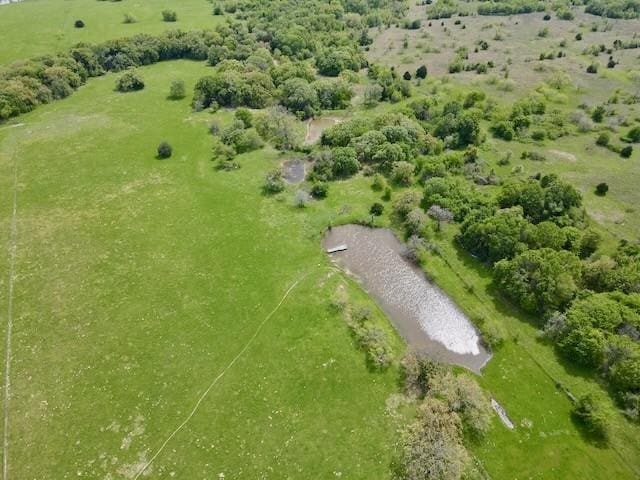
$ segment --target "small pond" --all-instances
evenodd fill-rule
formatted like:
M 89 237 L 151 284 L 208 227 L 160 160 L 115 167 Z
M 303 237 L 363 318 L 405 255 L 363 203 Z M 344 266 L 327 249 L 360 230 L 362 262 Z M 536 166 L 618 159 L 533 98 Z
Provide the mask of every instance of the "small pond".
M 324 250 L 344 245 L 346 250 L 330 254 L 333 261 L 345 271 L 355 276 L 391 320 L 400 334 L 408 343 L 438 361 L 463 366 L 477 373 L 492 356 L 482 345 L 479 333 L 468 318 L 442 290 L 427 279 L 422 269 L 403 257 L 403 244 L 388 229 L 374 229 L 357 225 L 346 225 L 332 228 L 323 239 Z
M 282 175 L 285 180 L 289 183 L 294 184 L 301 183 L 305 179 L 306 163 L 304 159 L 294 159 L 285 161 L 282 166 Z
M 340 120 L 336 118 L 328 117 L 320 117 L 311 119 L 307 123 L 307 130 L 306 137 L 304 143 L 306 145 L 310 145 L 314 144 L 319 141 L 324 130 L 331 127 L 340 122 Z

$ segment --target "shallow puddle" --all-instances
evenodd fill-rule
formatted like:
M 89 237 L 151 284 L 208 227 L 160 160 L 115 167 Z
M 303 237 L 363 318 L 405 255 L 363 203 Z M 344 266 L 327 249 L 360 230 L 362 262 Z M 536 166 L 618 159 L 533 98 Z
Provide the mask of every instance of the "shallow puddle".
M 492 355 L 483 346 L 478 332 L 468 318 L 442 290 L 427 279 L 422 270 L 402 256 L 403 245 L 389 229 L 374 229 L 357 225 L 346 225 L 332 228 L 322 241 L 326 251 L 344 245 L 347 249 L 330 254 L 333 261 L 343 269 L 357 278 L 390 319 L 407 343 L 426 353 L 431 357 L 441 362 L 460 365 L 478 373 Z

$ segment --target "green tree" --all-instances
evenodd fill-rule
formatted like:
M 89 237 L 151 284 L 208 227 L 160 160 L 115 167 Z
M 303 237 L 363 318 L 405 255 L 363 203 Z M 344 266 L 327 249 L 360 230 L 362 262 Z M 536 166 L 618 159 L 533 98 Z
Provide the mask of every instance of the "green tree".
M 320 105 L 318 95 L 316 91 L 309 82 L 304 79 L 298 78 L 293 78 L 284 82 L 280 89 L 280 103 L 296 115 L 303 119 L 308 118 L 314 115 L 319 111 Z
M 560 309 L 573 299 L 578 289 L 577 285 L 581 275 L 581 262 L 573 253 L 565 251 L 557 251 L 547 248 L 537 250 L 531 250 L 521 253 L 511 260 L 502 260 L 495 264 L 495 274 L 497 283 L 504 292 L 521 306 L 526 311 L 538 313 Z
M 186 89 L 185 84 L 183 80 L 175 80 L 171 82 L 169 96 L 170 99 L 181 99 L 185 97 L 186 93 Z

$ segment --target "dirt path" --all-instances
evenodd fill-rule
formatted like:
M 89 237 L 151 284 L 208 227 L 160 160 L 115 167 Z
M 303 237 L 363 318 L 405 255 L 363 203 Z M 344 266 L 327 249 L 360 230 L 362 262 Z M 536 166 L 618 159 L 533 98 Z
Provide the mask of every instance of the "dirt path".
M 310 274 L 307 273 L 293 283 L 287 290 L 276 306 L 265 318 L 258 326 L 253 334 L 241 350 L 211 383 L 197 401 L 194 407 L 190 413 L 180 425 L 170 434 L 151 458 L 137 473 L 133 479 L 136 480 L 145 472 L 173 438 L 191 419 L 195 414 L 204 399 L 218 382 L 225 374 L 247 350 L 256 338 L 265 324 L 279 309 L 289 295 L 301 281 Z
M 12 156 L 14 161 L 13 174 L 13 205 L 10 230 L 9 249 L 8 293 L 8 299 L 5 350 L 4 380 L 3 423 L 3 480 L 8 480 L 9 424 L 10 375 L 11 359 L 11 341 L 13 325 L 13 294 L 15 275 L 16 244 L 17 226 L 16 222 L 17 218 L 17 159 L 15 152 Z

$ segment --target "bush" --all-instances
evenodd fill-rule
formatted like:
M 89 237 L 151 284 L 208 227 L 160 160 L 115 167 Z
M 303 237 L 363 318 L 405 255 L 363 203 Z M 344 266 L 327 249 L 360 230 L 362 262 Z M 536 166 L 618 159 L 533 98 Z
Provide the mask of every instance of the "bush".
M 589 433 L 600 440 L 607 440 L 609 435 L 609 426 L 610 422 L 609 413 L 605 403 L 602 399 L 598 398 L 595 394 L 591 393 L 584 396 L 579 399 L 574 408 L 572 413 L 584 426 Z
M 172 156 L 172 148 L 170 144 L 166 142 L 163 141 L 158 145 L 157 149 L 157 153 L 159 158 L 164 159 L 168 158 Z
M 416 78 L 425 79 L 428 73 L 427 68 L 425 65 L 421 65 L 416 71 Z
M 74 23 L 75 28 L 83 28 L 85 27 L 85 23 L 81 20 L 76 20 Z
M 632 155 L 633 149 L 634 148 L 630 145 L 627 145 L 620 150 L 620 156 L 624 158 L 628 158 Z
M 124 16 L 124 18 L 123 23 L 128 24 L 130 24 L 137 23 L 137 19 L 132 14 L 126 13 Z
M 175 11 L 169 10 L 164 10 L 163 9 L 162 14 L 163 21 L 168 22 L 176 22 L 177 20 L 177 14 Z
M 599 183 L 596 187 L 596 194 L 601 196 L 605 196 L 609 189 L 609 187 L 607 183 L 601 182 L 603 183 Z
M 414 169 L 414 165 L 409 162 L 404 161 L 400 161 L 393 164 L 392 170 L 391 177 L 396 184 L 404 186 L 409 186 L 412 182 L 412 178 Z
M 369 213 L 374 216 L 381 216 L 384 210 L 384 205 L 381 204 L 377 202 L 370 207 Z
M 314 183 L 311 189 L 311 195 L 315 198 L 326 198 L 328 194 L 329 186 L 327 183 L 323 182 Z
M 306 207 L 311 200 L 311 196 L 306 191 L 302 190 L 297 190 L 294 196 L 294 205 L 297 207 L 302 208 Z
M 186 89 L 184 81 L 180 80 L 174 80 L 171 84 L 169 94 L 169 99 L 181 99 L 185 97 L 186 93 Z
M 587 67 L 586 72 L 592 74 L 596 74 L 598 71 L 598 64 L 594 63 L 592 63 Z
M 600 146 L 604 146 L 605 147 L 609 145 L 610 141 L 610 135 L 606 132 L 604 132 L 600 134 L 596 140 L 596 144 Z
M 136 72 L 130 71 L 127 72 L 118 79 L 116 83 L 116 90 L 120 92 L 125 92 L 136 91 L 144 89 L 145 85 L 143 81 Z
M 631 128 L 627 134 L 627 137 L 629 141 L 633 143 L 637 143 L 640 142 L 640 126 L 636 126 L 632 128 Z
M 265 182 L 263 186 L 263 192 L 269 194 L 273 194 L 281 192 L 285 189 L 285 184 L 282 178 L 282 174 L 281 170 L 277 169 L 271 171 L 266 175 Z

